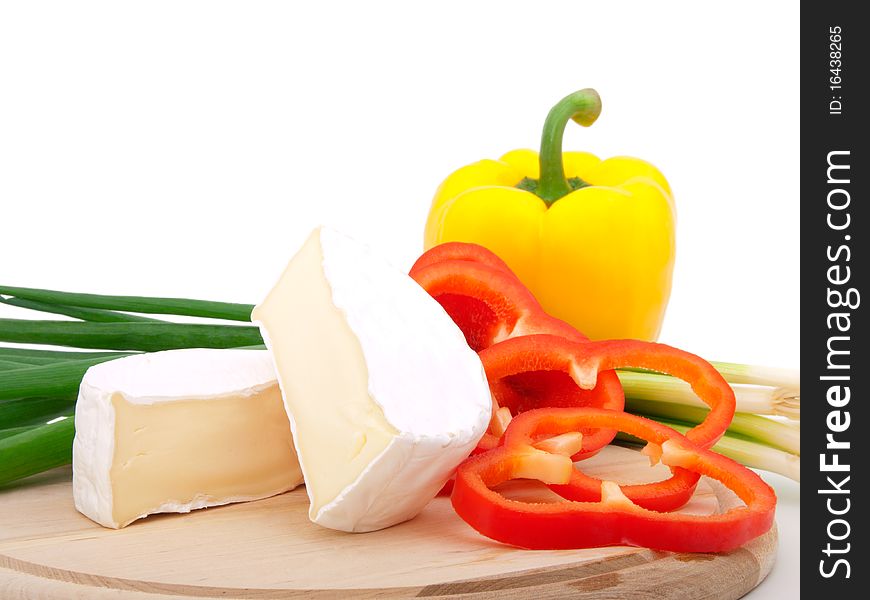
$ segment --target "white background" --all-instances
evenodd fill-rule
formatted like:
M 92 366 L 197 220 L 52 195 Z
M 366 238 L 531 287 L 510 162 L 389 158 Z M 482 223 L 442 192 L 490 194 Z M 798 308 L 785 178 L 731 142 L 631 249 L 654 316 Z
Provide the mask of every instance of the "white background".
M 263 295 L 310 228 L 326 222 L 372 245 L 405 269 L 422 250 L 422 230 L 430 198 L 442 178 L 459 166 L 518 147 L 536 147 L 543 118 L 553 102 L 579 87 L 597 87 L 605 103 L 601 119 L 588 130 L 569 124 L 565 148 L 643 157 L 657 165 L 670 180 L 678 207 L 678 254 L 673 293 L 661 340 L 714 359 L 799 367 L 798 8 L 789 2 L 622 2 L 336 3 L 291 6 L 287 3 L 17 3 L 0 9 L 0 283 L 80 291 L 200 297 L 254 303 Z M 798 596 L 799 486 L 778 479 L 781 556 L 773 574 L 752 599 Z M 0 306 L 0 317 L 32 316 L 23 311 Z

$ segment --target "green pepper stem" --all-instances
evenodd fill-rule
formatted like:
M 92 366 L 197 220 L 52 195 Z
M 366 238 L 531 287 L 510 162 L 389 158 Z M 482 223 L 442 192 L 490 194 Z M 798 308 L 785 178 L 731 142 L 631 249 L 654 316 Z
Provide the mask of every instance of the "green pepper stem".
M 601 99 L 594 89 L 588 88 L 573 93 L 560 100 L 550 111 L 545 121 L 542 134 L 539 159 L 540 163 L 540 177 L 536 191 L 537 195 L 549 205 L 573 190 L 565 178 L 562 156 L 563 133 L 569 119 L 585 127 L 594 123 L 601 111 Z

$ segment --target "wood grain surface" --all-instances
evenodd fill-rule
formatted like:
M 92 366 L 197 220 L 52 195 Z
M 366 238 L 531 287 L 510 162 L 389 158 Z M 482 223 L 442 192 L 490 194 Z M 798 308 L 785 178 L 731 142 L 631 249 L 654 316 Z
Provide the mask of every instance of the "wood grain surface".
M 775 529 L 735 552 L 720 554 L 675 554 L 623 547 L 570 551 L 526 551 L 499 544 L 480 536 L 454 514 L 447 498 L 437 498 L 415 520 L 385 530 L 363 534 L 348 534 L 325 529 L 308 522 L 305 489 L 256 502 L 212 508 L 183 515 L 156 515 L 118 531 L 104 529 L 77 513 L 73 507 L 69 469 L 59 469 L 31 479 L 24 485 L 0 490 L 0 599 L 81 599 L 284 598 L 553 598 L 725 600 L 741 597 L 759 583 L 771 569 L 776 551 Z M 650 468 L 645 458 L 630 450 L 612 447 L 582 464 L 585 472 L 621 482 L 638 483 L 664 478 L 664 467 Z M 695 496 L 683 511 L 707 515 L 740 503 L 733 494 L 715 482 L 703 480 Z M 516 497 L 542 494 L 540 490 L 515 486 L 505 492 Z

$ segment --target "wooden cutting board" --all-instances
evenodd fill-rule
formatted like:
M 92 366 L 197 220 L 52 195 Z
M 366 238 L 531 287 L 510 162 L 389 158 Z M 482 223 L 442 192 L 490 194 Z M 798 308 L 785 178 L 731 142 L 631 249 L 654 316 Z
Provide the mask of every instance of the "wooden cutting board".
M 108 598 L 160 599 L 221 598 L 483 598 L 710 599 L 723 600 L 742 597 L 767 575 L 775 558 L 777 538 L 775 529 L 738 550 L 724 554 L 675 554 L 625 547 L 570 551 L 526 551 L 499 544 L 482 537 L 455 516 L 447 498 L 437 498 L 415 520 L 385 530 L 363 534 L 348 534 L 320 528 L 307 520 L 307 496 L 302 489 L 261 501 L 200 510 L 190 514 L 153 516 L 118 531 L 102 528 L 74 511 L 68 467 L 33 478 L 25 485 L 0 491 L 0 595 L 1 599 Z M 662 478 L 668 472 L 661 466 L 651 470 L 645 458 L 628 449 L 611 447 L 583 464 L 585 472 L 622 482 L 638 483 Z M 707 515 L 740 503 L 733 494 L 716 482 L 703 479 L 695 496 L 683 511 Z M 526 489 L 511 492 L 517 497 L 531 493 Z

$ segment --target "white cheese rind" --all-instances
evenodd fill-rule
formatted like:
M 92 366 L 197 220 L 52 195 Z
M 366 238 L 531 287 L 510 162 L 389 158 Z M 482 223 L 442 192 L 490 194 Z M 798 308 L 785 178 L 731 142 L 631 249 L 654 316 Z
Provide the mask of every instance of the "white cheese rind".
M 93 366 L 83 377 L 76 408 L 76 434 L 73 446 L 73 486 L 75 507 L 82 513 L 104 526 L 118 528 L 148 514 L 163 512 L 187 512 L 204 507 L 257 499 L 292 489 L 302 480 L 293 451 L 289 428 L 278 397 L 272 360 L 266 351 L 242 350 L 188 349 L 131 356 Z M 139 457 L 118 456 L 116 445 L 118 428 L 116 405 L 122 407 L 158 407 L 191 409 L 201 422 L 156 422 L 158 439 L 165 434 L 167 445 L 175 449 L 184 445 L 184 433 L 213 441 L 212 447 L 190 448 L 187 455 L 167 454 L 165 458 L 168 469 L 165 474 L 150 472 L 164 482 L 171 481 L 173 467 L 183 464 L 188 467 L 202 459 L 203 470 L 208 470 L 209 451 L 233 450 L 233 434 L 266 417 L 261 408 L 272 405 L 282 421 L 265 423 L 271 434 L 266 446 L 272 451 L 288 453 L 278 458 L 251 465 L 250 478 L 222 487 L 236 492 L 218 494 L 177 489 L 177 496 L 150 505 L 143 512 L 116 519 L 116 504 L 123 502 L 113 491 L 112 473 L 122 461 L 135 462 Z M 247 448 L 245 453 L 237 452 L 241 460 L 253 456 Z M 158 445 L 147 449 L 157 455 L 163 450 Z M 197 473 L 179 473 L 182 480 Z M 219 412 L 220 416 L 212 423 L 208 419 Z M 155 427 L 153 417 L 149 417 L 149 427 Z M 122 449 L 129 440 L 120 440 Z M 250 419 L 249 425 L 241 419 Z
M 360 532 L 380 529 L 412 518 L 433 498 L 460 461 L 473 450 L 489 421 L 492 400 L 480 360 L 446 312 L 411 278 L 371 254 L 367 248 L 342 235 L 325 228 L 313 233 L 264 302 L 252 314 L 276 360 L 277 370 L 312 505 L 309 517 L 316 523 L 339 530 Z M 325 400 L 317 397 L 300 397 L 301 390 L 318 389 L 299 385 L 331 368 L 335 378 L 347 376 L 338 360 L 313 370 L 308 355 L 300 357 L 310 364 L 300 366 L 288 359 L 294 344 L 303 348 L 342 343 L 333 354 L 345 356 L 359 351 L 367 376 L 364 388 L 356 396 L 367 396 L 376 412 L 365 412 L 369 422 L 377 412 L 384 423 L 374 432 L 394 431 L 392 438 L 355 478 L 344 482 L 335 496 L 317 506 L 315 491 L 321 480 L 334 476 L 321 463 L 320 472 L 306 465 L 305 444 L 312 448 L 311 438 L 322 434 L 324 444 L 336 444 L 334 431 L 313 432 L 312 427 L 328 428 L 329 423 L 314 424 L 293 414 Z M 353 339 L 342 341 L 330 325 L 330 335 L 319 336 L 311 321 L 327 318 L 311 304 L 330 300 L 334 304 L 331 319 L 342 319 Z M 311 260 L 313 243 L 320 251 L 320 280 L 294 261 Z M 298 297 L 321 285 L 324 278 L 329 289 L 325 298 L 313 295 L 300 301 Z M 343 412 L 339 406 L 337 416 L 360 410 L 359 398 Z M 332 351 L 318 347 L 328 362 Z M 366 441 L 366 431 L 361 424 L 359 436 Z M 290 309 L 303 314 L 285 314 Z M 324 394 L 329 386 L 321 384 Z
M 397 437 L 390 444 L 353 483 L 346 487 L 336 499 L 323 507 L 312 517 L 313 521 L 323 526 L 344 531 L 364 532 L 377 530 L 412 519 L 436 496 L 460 462 L 467 457 L 477 442 L 468 447 L 467 442 L 461 438 L 446 446 L 438 437 L 423 438 L 405 434 Z
M 78 511 L 105 527 L 116 528 L 122 526 L 115 522 L 112 515 L 112 491 L 109 472 L 110 473 L 114 451 L 114 408 L 109 398 L 110 394 L 105 394 L 98 388 L 92 387 L 87 381 L 87 375 L 95 367 L 91 367 L 83 379 L 76 404 L 75 419 L 76 432 L 73 445 L 73 493 L 75 506 Z
M 276 377 L 273 365 L 267 351 L 260 350 L 208 349 L 181 349 L 158 352 L 138 354 L 99 364 L 90 368 L 83 379 L 90 386 L 99 389 L 120 389 L 133 402 L 140 404 L 150 404 L 163 401 L 173 401 L 180 397 L 196 397 L 205 399 L 252 387 L 268 385 L 274 382 Z

